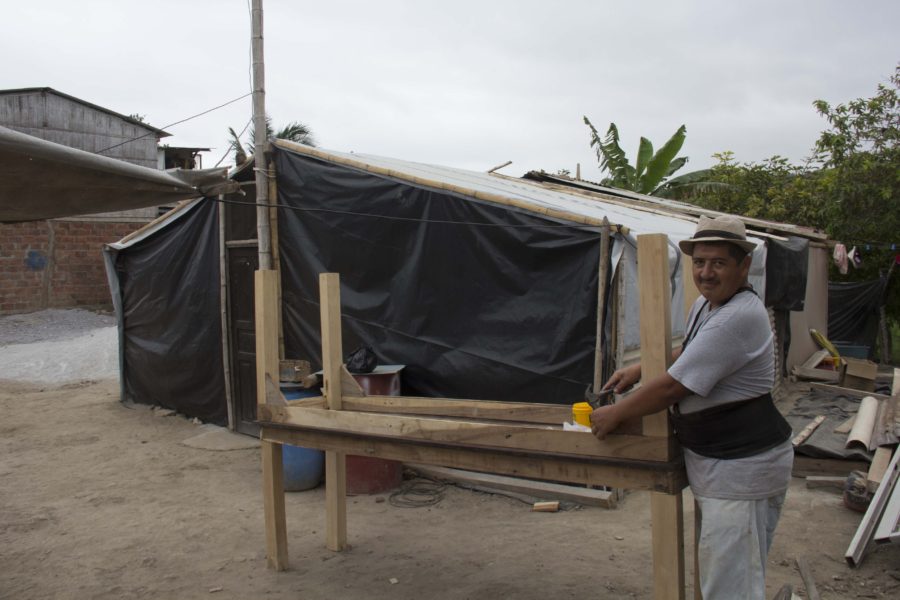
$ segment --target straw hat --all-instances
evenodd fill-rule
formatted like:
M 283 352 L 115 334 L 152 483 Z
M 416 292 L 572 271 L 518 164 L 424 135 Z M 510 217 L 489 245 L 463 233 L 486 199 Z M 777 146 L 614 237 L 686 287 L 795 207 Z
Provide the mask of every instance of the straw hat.
M 692 255 L 694 244 L 700 242 L 728 242 L 736 245 L 748 253 L 753 251 L 757 247 L 755 243 L 747 240 L 745 226 L 741 220 L 733 216 L 723 215 L 714 218 L 700 217 L 697 228 L 693 237 L 679 242 L 679 246 L 686 255 Z

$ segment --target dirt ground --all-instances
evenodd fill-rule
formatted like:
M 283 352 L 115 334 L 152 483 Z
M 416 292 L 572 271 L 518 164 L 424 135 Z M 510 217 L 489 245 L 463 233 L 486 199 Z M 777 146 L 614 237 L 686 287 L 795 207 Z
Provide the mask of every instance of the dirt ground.
M 395 599 L 450 598 L 455 599 L 652 598 L 649 505 L 647 493 L 629 493 L 617 509 L 577 508 L 557 513 L 536 513 L 518 500 L 448 486 L 442 502 L 427 508 L 398 508 L 376 496 L 359 496 L 348 499 L 349 552 L 333 553 L 324 548 L 324 488 L 287 494 L 288 539 L 291 570 L 279 574 L 266 570 L 259 449 L 208 452 L 181 444 L 200 431 L 199 426 L 179 416 L 161 417 L 148 407 L 127 407 L 118 401 L 118 383 L 110 380 L 52 388 L 23 383 L 0 383 L 0 599 L 261 598 Z M 898 598 L 900 583 L 890 572 L 900 569 L 900 546 L 878 547 L 858 570 L 851 570 L 842 558 L 862 516 L 843 507 L 836 492 L 806 489 L 802 479 L 794 479 L 770 559 L 768 580 L 769 598 L 785 583 L 804 593 L 794 558 L 803 556 L 811 566 L 821 598 Z M 686 531 L 692 531 L 692 501 L 686 493 Z M 686 536 L 689 570 L 691 535 Z

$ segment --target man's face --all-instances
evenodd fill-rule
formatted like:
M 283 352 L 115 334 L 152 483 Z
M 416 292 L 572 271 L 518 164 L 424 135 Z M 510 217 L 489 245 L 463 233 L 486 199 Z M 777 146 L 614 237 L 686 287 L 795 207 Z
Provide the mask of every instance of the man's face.
M 711 308 L 716 308 L 731 298 L 746 281 L 752 259 L 749 255 L 739 262 L 731 256 L 727 243 L 695 243 L 693 251 L 692 260 L 694 281 L 701 294 L 710 302 Z

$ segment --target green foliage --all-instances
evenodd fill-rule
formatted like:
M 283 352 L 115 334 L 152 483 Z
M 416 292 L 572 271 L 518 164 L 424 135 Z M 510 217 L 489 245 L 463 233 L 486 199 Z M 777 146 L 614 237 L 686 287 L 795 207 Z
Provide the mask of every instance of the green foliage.
M 306 125 L 298 121 L 292 121 L 276 132 L 272 125 L 272 119 L 267 115 L 265 119 L 266 137 L 286 140 L 314 147 L 316 143 L 311 129 Z M 255 144 L 255 129 L 251 127 L 246 144 L 241 141 L 240 136 L 229 126 L 230 146 L 235 151 L 236 163 L 241 165 L 246 159 L 248 154 L 252 154 Z
M 833 107 L 820 99 L 812 104 L 828 123 L 815 145 L 815 156 L 806 165 L 793 165 L 783 157 L 775 156 L 757 163 L 737 163 L 732 152 L 716 153 L 717 164 L 706 172 L 696 172 L 708 182 L 705 186 L 679 187 L 676 178 L 668 182 L 674 197 L 690 201 L 706 208 L 765 219 L 815 227 L 826 231 L 832 239 L 860 248 L 863 258 L 862 267 L 844 275 L 832 270 L 832 281 L 873 279 L 888 270 L 899 249 L 891 249 L 890 244 L 900 244 L 900 98 L 900 64 L 887 85 L 879 85 L 874 97 L 853 100 Z M 896 322 L 900 319 L 900 286 L 894 281 L 888 288 L 888 316 Z M 689 173 L 681 177 L 690 180 L 695 174 Z
M 641 137 L 635 166 L 630 164 L 624 151 L 619 144 L 619 133 L 615 123 L 611 123 L 606 134 L 603 138 L 585 115 L 584 122 L 591 131 L 591 147 L 595 149 L 601 170 L 609 174 L 600 183 L 607 186 L 648 194 L 654 194 L 661 189 L 663 182 L 688 161 L 686 157 L 675 158 L 684 143 L 686 135 L 686 129 L 683 124 L 662 147 L 654 153 L 653 146 L 648 139 Z

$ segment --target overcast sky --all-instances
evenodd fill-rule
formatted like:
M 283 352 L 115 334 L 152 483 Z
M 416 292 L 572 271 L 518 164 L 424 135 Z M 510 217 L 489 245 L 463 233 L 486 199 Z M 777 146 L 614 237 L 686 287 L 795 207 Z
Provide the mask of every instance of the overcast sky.
M 686 171 L 712 165 L 712 153 L 730 149 L 740 161 L 757 161 L 778 153 L 800 163 L 808 154 L 825 123 L 811 105 L 816 98 L 835 104 L 873 95 L 878 83 L 886 83 L 900 58 L 900 1 L 678 1 L 384 0 L 377 2 L 326 0 L 265 0 L 266 105 L 277 127 L 297 119 L 311 126 L 321 147 L 478 170 L 513 161 L 502 173 L 518 176 L 530 169 L 571 170 L 580 162 L 584 178 L 600 179 L 583 114 L 603 131 L 613 121 L 632 160 L 642 134 L 659 147 L 683 123 L 689 132 L 681 154 L 691 157 Z M 6 10 L 0 26 L 0 48 L 4 57 L 0 88 L 49 87 L 121 113 L 144 115 L 147 122 L 170 132 L 169 145 L 212 147 L 203 164 L 211 167 L 227 150 L 227 127 L 241 130 L 252 116 L 250 97 L 181 125 L 168 125 L 250 92 L 250 0 L 138 1 L 134 0 L 34 0 Z

